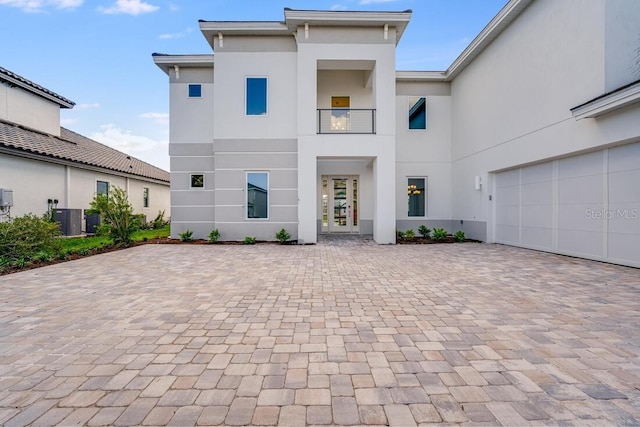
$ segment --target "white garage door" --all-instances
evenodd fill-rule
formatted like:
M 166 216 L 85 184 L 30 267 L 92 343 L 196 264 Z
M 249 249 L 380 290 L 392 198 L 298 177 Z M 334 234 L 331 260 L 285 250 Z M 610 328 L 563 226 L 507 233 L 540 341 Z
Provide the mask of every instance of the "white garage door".
M 640 267 L 640 142 L 627 145 L 497 173 L 494 177 L 494 241 L 506 244 Z

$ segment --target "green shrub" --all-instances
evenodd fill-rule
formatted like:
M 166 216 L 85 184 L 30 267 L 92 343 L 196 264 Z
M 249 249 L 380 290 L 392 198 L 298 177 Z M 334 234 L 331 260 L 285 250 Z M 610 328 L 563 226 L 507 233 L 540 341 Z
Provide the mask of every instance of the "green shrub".
M 286 243 L 291 237 L 291 234 L 286 231 L 286 229 L 282 228 L 282 229 L 277 232 L 276 232 L 275 236 L 278 241 L 282 244 Z
M 433 228 L 432 238 L 437 241 L 444 241 L 447 236 L 447 232 L 445 229 L 441 228 Z
M 257 238 L 256 237 L 246 236 L 243 241 L 243 244 L 251 244 L 251 245 L 256 243 Z
M 419 234 L 423 237 L 426 238 L 427 238 L 430 236 L 431 230 L 425 225 L 421 225 L 418 229 Z
M 454 232 L 453 236 L 456 240 L 458 242 L 464 242 L 466 238 L 464 231 L 461 230 Z
M 398 239 L 403 240 L 405 237 L 405 232 L 401 230 L 399 230 L 398 229 L 397 234 Z
M 108 194 L 96 194 L 90 205 L 89 213 L 99 213 L 102 223 L 97 233 L 103 233 L 112 239 L 113 243 L 117 246 L 128 246 L 132 241 L 132 234 L 140 228 L 140 221 L 139 217 L 133 214 L 133 206 L 129 203 L 125 190 L 113 185 Z
M 407 240 L 413 240 L 415 237 L 415 233 L 413 229 L 409 229 L 404 232 L 404 239 Z
M 159 211 L 157 216 L 155 217 L 151 223 L 152 228 L 155 229 L 159 229 L 169 224 L 169 222 L 164 219 L 165 212 L 166 211 L 163 210 Z
M 219 230 L 216 228 L 217 229 L 213 229 L 209 234 L 208 239 L 209 243 L 215 243 L 219 240 L 220 236 Z
M 193 241 L 192 234 L 193 236 L 193 231 L 188 229 L 181 233 L 179 233 L 180 240 L 183 242 L 189 242 Z
M 54 252 L 59 249 L 60 244 L 56 238 L 60 233 L 58 225 L 47 221 L 32 214 L 28 214 L 20 217 L 15 218 L 9 222 L 4 222 L 0 223 L 0 258 L 6 259 L 12 262 L 20 260 L 27 261 L 33 258 L 38 252 L 45 251 Z

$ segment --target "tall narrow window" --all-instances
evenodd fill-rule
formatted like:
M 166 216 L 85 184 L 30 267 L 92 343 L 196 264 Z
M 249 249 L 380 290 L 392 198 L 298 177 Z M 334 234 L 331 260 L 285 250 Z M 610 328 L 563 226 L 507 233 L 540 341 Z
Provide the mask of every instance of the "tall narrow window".
M 426 178 L 408 178 L 407 190 L 408 198 L 408 217 L 425 217 L 426 197 Z
M 267 115 L 267 77 L 246 77 L 246 115 Z
M 96 193 L 102 195 L 108 195 L 109 191 L 109 182 L 101 181 L 97 181 L 96 189 Z
M 266 172 L 247 172 L 246 177 L 246 200 L 247 212 L 246 210 L 247 219 L 268 219 L 268 202 L 269 174 Z
M 408 116 L 409 129 L 416 130 L 425 130 L 427 122 L 426 117 L 426 97 L 409 97 L 409 118 Z
M 149 188 L 145 187 L 143 187 L 143 206 L 144 208 L 148 208 L 149 206 Z
M 200 84 L 189 84 L 188 87 L 188 96 L 191 98 L 198 98 L 202 97 L 202 88 Z

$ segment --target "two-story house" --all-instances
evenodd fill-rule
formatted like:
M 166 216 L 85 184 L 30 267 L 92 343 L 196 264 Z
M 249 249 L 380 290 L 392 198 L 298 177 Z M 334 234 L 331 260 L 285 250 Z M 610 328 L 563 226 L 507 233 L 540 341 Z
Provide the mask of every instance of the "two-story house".
M 395 52 L 413 12 L 306 11 L 285 9 L 283 22 L 200 21 L 200 28 L 215 54 L 193 55 L 153 54 L 154 62 L 169 76 L 172 236 L 190 228 L 198 238 L 217 228 L 225 240 L 239 240 L 248 235 L 272 241 L 277 230 L 285 228 L 302 243 L 315 243 L 321 233 L 370 233 L 378 244 L 395 243 L 396 230 L 417 229 L 419 225 L 465 231 L 472 238 L 630 265 L 640 266 L 640 185 L 640 129 L 640 65 L 639 52 L 640 3 L 614 0 L 581 1 L 510 0 L 446 71 L 396 71 Z

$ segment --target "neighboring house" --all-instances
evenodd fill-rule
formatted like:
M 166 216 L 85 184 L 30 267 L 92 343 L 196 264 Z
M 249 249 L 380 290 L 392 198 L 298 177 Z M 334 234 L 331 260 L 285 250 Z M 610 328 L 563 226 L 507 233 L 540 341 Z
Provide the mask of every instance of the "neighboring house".
M 114 185 L 125 189 L 135 212 L 144 214 L 148 219 L 152 219 L 163 209 L 168 218 L 170 211 L 169 173 L 165 171 L 60 126 L 60 108 L 73 108 L 73 102 L 0 66 L 0 188 L 12 191 L 13 206 L 0 209 L 0 220 L 31 213 L 40 216 L 54 209 L 87 209 L 95 194 L 107 192 Z
M 622 0 L 510 0 L 446 71 L 395 71 L 395 48 L 411 18 L 411 11 L 392 12 L 306 11 L 284 9 L 284 22 L 256 22 L 200 21 L 201 31 L 216 55 L 153 55 L 154 62 L 170 77 L 170 143 L 172 194 L 172 236 L 190 228 L 196 237 L 203 237 L 217 227 L 223 239 L 240 240 L 247 235 L 269 240 L 284 226 L 299 242 L 314 243 L 320 233 L 370 233 L 379 244 L 395 243 L 396 230 L 417 229 L 419 225 L 465 231 L 472 238 L 640 267 L 640 2 Z M 268 184 L 260 216 L 249 197 L 255 178 Z

